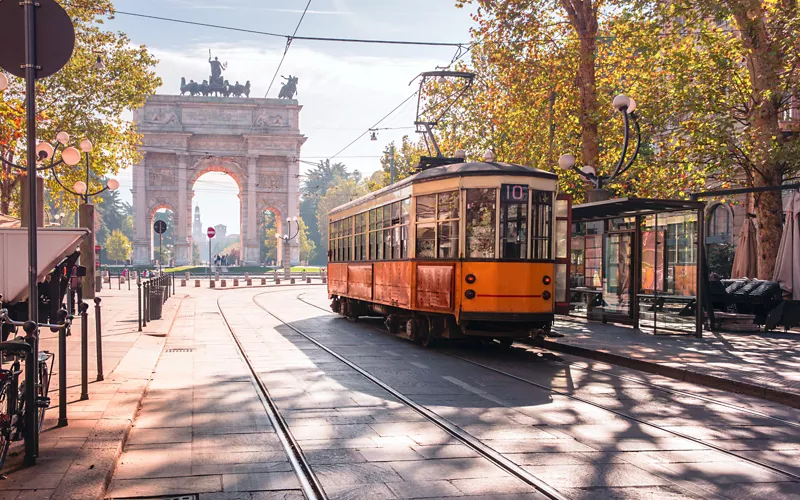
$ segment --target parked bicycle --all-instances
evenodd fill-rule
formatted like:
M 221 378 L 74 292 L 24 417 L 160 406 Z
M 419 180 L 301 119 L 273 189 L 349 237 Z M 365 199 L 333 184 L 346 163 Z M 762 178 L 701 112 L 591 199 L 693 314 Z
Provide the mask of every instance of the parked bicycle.
M 2 359 L 0 366 L 0 470 L 3 467 L 11 442 L 25 439 L 25 393 L 27 380 L 20 381 L 20 375 L 24 373 L 21 362 L 26 362 L 33 350 L 23 337 L 16 337 L 12 340 L 0 342 L 0 352 Z M 36 433 L 41 432 L 46 410 L 50 407 L 49 389 L 50 381 L 52 377 L 54 354 L 48 351 L 39 351 L 37 360 L 35 388 L 38 423 Z M 12 333 L 16 333 L 17 327 L 22 327 L 26 333 L 31 334 L 38 329 L 33 321 L 20 322 L 11 320 L 6 309 L 0 309 L 0 325 L 4 325 L 12 328 Z M 39 326 L 53 330 L 70 327 L 72 318 L 63 311 L 59 318 L 62 324 L 39 324 Z M 9 368 L 4 367 L 6 362 L 10 363 Z

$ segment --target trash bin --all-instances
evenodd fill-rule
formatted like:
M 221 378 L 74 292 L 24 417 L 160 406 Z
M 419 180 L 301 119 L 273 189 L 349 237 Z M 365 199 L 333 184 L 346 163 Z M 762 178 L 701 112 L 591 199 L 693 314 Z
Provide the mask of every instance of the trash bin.
M 150 320 L 161 319 L 162 313 L 163 299 L 164 291 L 163 287 L 155 287 L 150 291 L 150 295 L 149 312 Z

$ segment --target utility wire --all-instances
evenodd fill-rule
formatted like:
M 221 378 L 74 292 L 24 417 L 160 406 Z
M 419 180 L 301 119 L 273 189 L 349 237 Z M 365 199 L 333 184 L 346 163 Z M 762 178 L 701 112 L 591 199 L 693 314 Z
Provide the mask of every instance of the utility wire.
M 462 43 L 451 42 L 410 41 L 404 40 L 364 39 L 329 37 L 322 37 L 286 35 L 282 34 L 227 26 L 158 16 L 122 11 L 115 11 L 114 15 L 122 15 L 190 25 L 215 28 L 246 33 L 262 35 L 283 38 L 310 41 L 339 42 L 348 43 L 381 44 L 404 45 L 456 47 L 466 45 Z

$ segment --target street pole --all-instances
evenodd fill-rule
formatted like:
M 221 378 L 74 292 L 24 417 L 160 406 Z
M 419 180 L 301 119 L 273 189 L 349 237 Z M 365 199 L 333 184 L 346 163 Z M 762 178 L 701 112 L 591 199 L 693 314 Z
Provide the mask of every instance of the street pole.
M 209 270 L 209 278 L 211 281 L 211 275 L 212 271 L 211 267 L 212 263 L 211 251 L 212 245 L 212 238 L 208 238 L 209 242 L 208 262 Z
M 163 256 L 162 241 L 163 236 L 160 232 L 159 235 L 159 274 L 161 273 L 163 260 Z
M 37 336 L 38 332 L 38 308 L 37 213 L 37 185 L 35 181 L 37 175 L 36 134 L 36 110 L 35 93 L 36 61 L 35 12 L 36 6 L 33 0 L 24 0 L 25 32 L 25 51 L 26 61 L 25 70 L 27 137 L 27 168 L 29 196 L 28 217 L 29 222 L 28 231 L 29 294 L 28 303 L 28 319 L 36 325 L 35 329 L 25 337 L 32 347 L 32 353 L 26 364 L 26 380 L 35 380 L 35 367 L 38 354 Z M 26 405 L 28 409 L 25 413 L 25 426 L 30 429 L 38 429 L 35 392 L 34 383 L 28 383 L 26 387 Z M 31 440 L 25 439 L 25 452 L 24 461 L 25 465 L 35 465 L 38 452 L 36 437 Z M 29 435 L 36 435 L 35 431 Z
M 395 147 L 392 143 L 390 153 L 390 184 L 394 184 L 396 179 L 395 162 Z

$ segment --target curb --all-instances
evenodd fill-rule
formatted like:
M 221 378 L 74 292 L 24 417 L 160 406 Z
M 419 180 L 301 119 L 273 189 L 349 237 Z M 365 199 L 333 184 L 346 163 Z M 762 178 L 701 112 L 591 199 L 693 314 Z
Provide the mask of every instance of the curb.
M 558 352 L 587 358 L 662 376 L 673 379 L 735 393 L 754 397 L 800 409 L 800 394 L 778 390 L 772 387 L 727 379 L 719 376 L 706 374 L 694 371 L 631 358 L 603 351 L 594 350 L 576 346 L 543 339 L 531 340 L 531 345 Z

